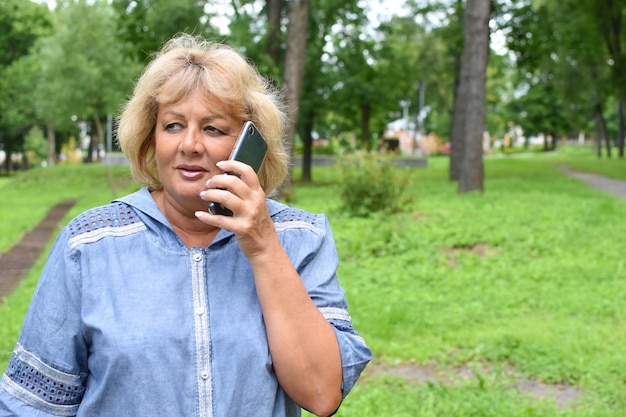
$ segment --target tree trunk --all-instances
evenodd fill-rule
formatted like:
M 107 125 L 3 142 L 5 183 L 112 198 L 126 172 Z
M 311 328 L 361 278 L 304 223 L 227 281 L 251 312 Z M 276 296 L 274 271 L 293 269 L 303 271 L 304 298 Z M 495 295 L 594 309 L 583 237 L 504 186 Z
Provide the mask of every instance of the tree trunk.
M 302 180 L 305 182 L 312 182 L 312 136 L 314 121 L 314 112 L 309 110 L 302 119 L 302 135 L 303 145 L 302 172 Z
M 56 159 L 56 153 L 55 136 L 54 127 L 50 124 L 46 124 L 46 132 L 48 143 L 48 154 L 47 158 L 48 166 L 52 166 L 55 165 Z
M 310 0 L 292 0 L 289 4 L 287 40 L 287 47 L 283 79 L 283 83 L 289 119 L 289 124 L 285 133 L 285 145 L 292 160 L 298 119 L 298 110 L 300 99 L 306 52 L 308 23 L 309 19 Z M 290 202 L 296 197 L 293 188 L 293 164 L 289 164 L 289 168 L 286 180 L 280 192 L 282 198 Z
M 594 113 L 594 123 L 595 135 L 596 137 L 595 142 L 596 154 L 599 159 L 602 155 L 602 139 L 603 137 L 601 125 L 601 115 L 599 115 L 596 108 L 596 110 Z
M 486 75 L 489 51 L 489 18 L 491 11 L 491 0 L 468 0 L 464 16 L 464 44 L 463 67 L 461 71 L 460 92 L 465 91 L 465 100 L 459 102 L 459 106 L 464 106 L 463 129 L 463 156 L 461 166 L 458 191 L 464 193 L 475 191 L 480 191 L 484 190 L 483 140 L 485 112 L 486 84 Z
M 610 139 L 607 133 L 605 136 L 605 143 L 607 155 L 608 159 L 612 157 L 612 153 Z M 605 127 L 604 128 L 606 131 L 606 123 L 603 117 L 602 120 L 604 124 Z
M 624 112 L 623 100 L 619 99 L 618 102 L 618 108 L 617 112 L 618 122 L 618 129 L 617 134 L 616 145 L 618 149 L 618 157 L 624 159 L 625 127 Z
M 108 184 L 114 197 L 117 197 L 117 188 L 112 172 L 111 165 L 108 152 L 105 151 L 104 155 L 105 161 L 105 167 L 107 175 Z M 103 143 L 102 139 L 104 134 L 101 122 L 97 111 L 93 109 L 94 122 L 96 126 L 96 136 L 101 139 L 95 141 L 98 155 L 98 161 L 100 161 L 100 148 L 97 143 Z
M 93 110 L 94 123 L 96 128 L 96 134 L 94 138 L 92 135 L 92 139 L 96 153 L 95 161 L 100 162 L 101 158 L 100 156 L 103 149 L 103 144 L 102 146 L 104 136 L 104 132 L 101 121 L 98 114 L 96 110 Z
M 11 171 L 10 162 L 11 151 L 10 147 L 6 147 L 5 150 L 5 159 L 4 163 L 7 176 L 9 176 Z M 0 143 L 4 143 L 4 134 L 0 129 Z
M 369 124 L 371 111 L 371 107 L 369 103 L 365 102 L 361 104 L 361 135 L 362 145 L 365 149 L 369 151 L 371 149 Z
M 454 54 L 454 62 L 453 73 L 455 78 L 454 83 L 454 90 L 453 105 L 450 132 L 450 150 L 449 177 L 451 181 L 458 181 L 460 174 L 460 170 L 463 153 L 463 121 L 465 116 L 464 109 L 458 104 L 465 100 L 465 93 L 460 91 L 460 76 L 462 65 L 463 52 L 462 47 L 457 48 Z M 459 20 L 463 21 L 463 0 L 458 0 L 456 7 L 457 13 Z
M 280 66 L 280 53 L 281 49 L 280 40 L 280 24 L 283 6 L 285 4 L 283 0 L 267 0 L 266 5 L 266 10 L 268 22 L 267 52 L 272 61 L 277 68 Z
M 606 138 L 608 155 L 610 158 L 610 148 L 608 140 L 608 132 L 605 119 L 603 113 L 603 106 L 600 94 L 601 89 L 599 86 L 599 80 L 597 67 L 592 67 L 590 73 L 594 89 L 592 97 L 593 103 L 593 111 L 596 136 L 596 152 L 599 159 L 602 155 L 602 141 Z
M 7 176 L 9 176 L 11 173 L 13 167 L 12 166 L 12 152 L 10 149 L 5 151 L 5 163 L 4 161 Z
M 602 156 L 602 143 L 604 139 L 606 141 L 607 149 L 607 155 L 610 159 L 611 155 L 611 152 L 606 121 L 603 115 L 602 105 L 599 102 L 595 107 L 595 124 L 596 136 L 597 156 L 600 157 Z
M 464 148 L 464 142 L 463 138 L 465 119 L 466 115 L 465 114 L 466 107 L 462 104 L 467 100 L 467 86 L 465 85 L 461 86 L 460 80 L 459 80 L 454 99 L 451 130 L 450 139 L 450 164 L 449 168 L 450 180 L 454 181 L 458 181 L 460 177 L 462 160 L 463 160 Z

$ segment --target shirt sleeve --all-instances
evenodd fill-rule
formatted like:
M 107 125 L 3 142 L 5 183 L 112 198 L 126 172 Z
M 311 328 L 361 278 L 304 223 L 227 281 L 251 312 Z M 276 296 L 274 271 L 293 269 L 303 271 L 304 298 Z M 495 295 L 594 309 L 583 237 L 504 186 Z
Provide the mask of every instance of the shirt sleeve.
M 5 417 L 58 417 L 56 416 L 42 411 L 32 407 L 11 395 L 3 389 L 0 389 L 0 416 Z
M 353 327 L 351 318 L 349 314 L 345 292 L 341 286 L 337 276 L 338 256 L 333 236 L 327 218 L 323 215 L 305 215 L 297 222 L 291 222 L 286 231 L 289 237 L 284 236 L 283 243 L 287 252 L 290 256 L 311 298 L 321 312 L 334 329 L 340 349 L 343 374 L 342 390 L 344 398 L 350 391 L 372 357 L 372 352 L 367 346 L 364 340 Z
M 63 231 L 56 240 L 40 278 L 25 318 L 19 340 L 14 350 L 7 369 L 0 381 L 0 415 L 33 416 L 72 416 L 76 414 L 85 389 L 84 384 L 87 373 L 87 345 L 82 335 L 79 254 L 70 250 L 67 241 L 67 232 Z

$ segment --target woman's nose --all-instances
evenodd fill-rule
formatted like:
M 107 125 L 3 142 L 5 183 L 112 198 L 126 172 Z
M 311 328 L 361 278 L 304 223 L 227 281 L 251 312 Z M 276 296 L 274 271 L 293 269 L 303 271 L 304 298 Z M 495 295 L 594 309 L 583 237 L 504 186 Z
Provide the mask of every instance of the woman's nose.
M 185 134 L 181 143 L 181 152 L 188 154 L 197 153 L 201 153 L 202 149 L 202 141 L 201 132 L 195 128 L 191 127 L 186 130 Z

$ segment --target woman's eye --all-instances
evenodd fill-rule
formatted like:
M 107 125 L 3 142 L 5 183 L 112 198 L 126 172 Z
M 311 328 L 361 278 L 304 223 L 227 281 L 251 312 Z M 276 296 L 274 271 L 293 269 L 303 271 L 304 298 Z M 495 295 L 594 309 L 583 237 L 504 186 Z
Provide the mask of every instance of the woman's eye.
M 206 126 L 204 129 L 206 132 L 212 135 L 219 136 L 225 135 L 225 133 L 221 130 L 213 126 Z
M 172 122 L 174 123 L 169 123 L 165 125 L 165 130 L 168 131 L 177 131 L 182 129 L 183 128 L 181 124 L 176 122 Z

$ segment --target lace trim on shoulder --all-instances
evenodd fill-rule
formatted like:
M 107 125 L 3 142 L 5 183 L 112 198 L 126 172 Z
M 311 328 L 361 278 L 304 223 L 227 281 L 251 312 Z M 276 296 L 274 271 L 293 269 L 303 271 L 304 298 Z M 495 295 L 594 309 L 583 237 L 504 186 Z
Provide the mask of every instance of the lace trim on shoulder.
M 94 242 L 106 236 L 125 236 L 146 229 L 145 225 L 135 213 L 131 206 L 121 202 L 117 202 L 110 205 L 96 208 L 87 211 L 75 218 L 67 227 L 70 237 L 70 246 L 75 247 L 80 244 Z
M 318 231 L 316 224 L 318 216 L 296 208 L 289 207 L 275 214 L 273 217 L 273 221 L 277 230 L 283 230 L 293 228 L 303 228 Z
M 141 222 L 134 212 L 131 206 L 121 202 L 117 202 L 109 205 L 96 208 L 86 211 L 74 219 L 68 226 L 68 230 L 71 236 L 75 236 L 80 234 L 89 232 L 106 227 L 114 227 L 125 226 Z
M 68 416 L 75 415 L 85 390 L 83 383 L 85 376 L 73 375 L 58 371 L 46 365 L 18 345 L 15 350 L 0 385 L 12 395 L 24 402 L 40 410 L 57 415 Z

